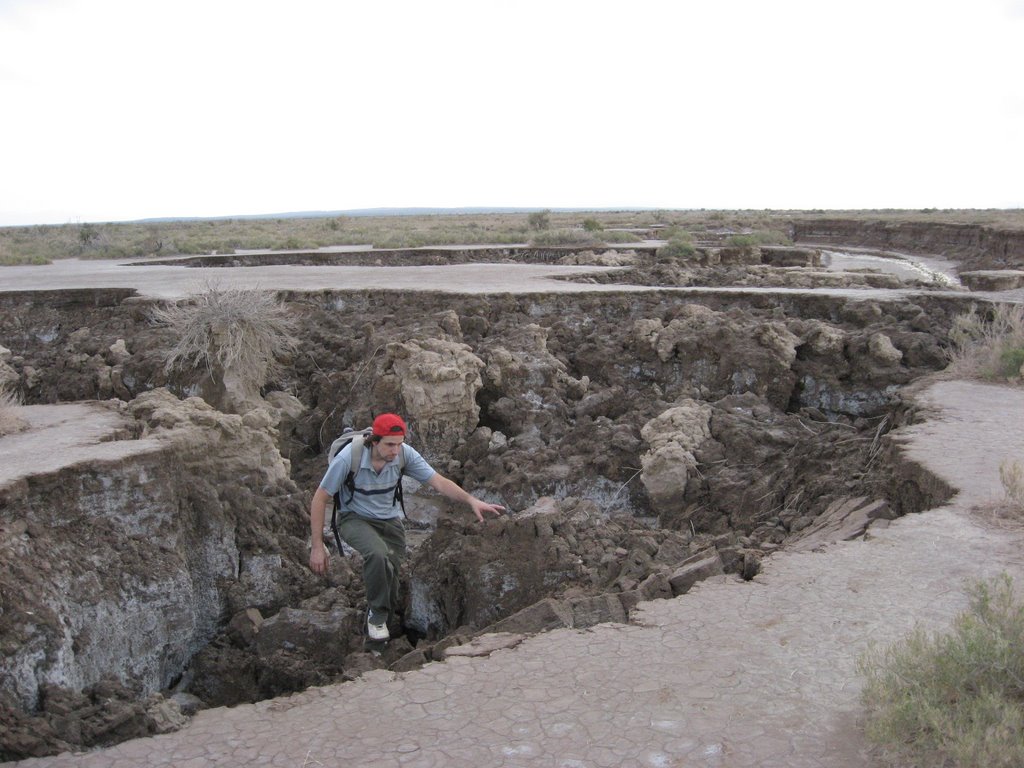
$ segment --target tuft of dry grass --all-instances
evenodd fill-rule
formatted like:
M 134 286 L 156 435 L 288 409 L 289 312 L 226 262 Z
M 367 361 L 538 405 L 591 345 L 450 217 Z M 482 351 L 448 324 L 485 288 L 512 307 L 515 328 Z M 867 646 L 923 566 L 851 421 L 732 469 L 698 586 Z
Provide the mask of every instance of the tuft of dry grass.
M 22 431 L 28 428 L 28 423 L 18 412 L 18 408 L 22 403 L 20 396 L 14 391 L 5 386 L 0 386 L 0 437 Z
M 165 370 L 205 368 L 216 378 L 222 379 L 229 373 L 239 380 L 260 387 L 280 371 L 280 359 L 296 349 L 295 327 L 284 306 L 272 292 L 240 289 L 222 290 L 210 285 L 206 290 L 188 301 L 155 309 L 152 313 L 153 322 L 170 328 L 177 340 L 165 358 Z
M 1016 531 L 1024 529 L 1024 466 L 1020 462 L 1007 459 L 1001 463 L 999 473 L 1004 492 L 1003 498 L 995 500 L 976 506 L 972 510 L 984 523 L 1003 529 Z
M 1024 465 L 1017 461 L 1007 460 L 1001 463 L 999 472 L 1001 481 L 1005 492 L 1007 503 L 1013 506 L 1024 516 Z
M 953 346 L 950 352 L 950 368 L 952 372 L 964 376 L 992 381 L 1020 383 L 1024 377 L 1024 305 L 1014 304 L 995 304 L 987 311 L 981 312 L 974 304 L 968 312 L 955 318 L 949 333 Z

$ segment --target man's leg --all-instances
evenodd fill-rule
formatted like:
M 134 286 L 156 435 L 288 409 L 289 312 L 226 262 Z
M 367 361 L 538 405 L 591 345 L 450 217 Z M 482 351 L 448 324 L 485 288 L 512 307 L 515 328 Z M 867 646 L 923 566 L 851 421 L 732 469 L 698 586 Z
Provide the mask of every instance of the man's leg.
M 394 619 L 398 608 L 401 604 L 399 591 L 400 581 L 400 569 L 406 553 L 406 546 L 404 525 L 399 517 L 390 520 L 380 521 L 380 534 L 388 550 L 389 602 L 390 610 L 389 619 Z
M 339 524 L 342 537 L 347 543 L 359 552 L 363 558 L 363 576 L 368 606 L 375 616 L 386 619 L 398 604 L 399 568 L 405 549 L 404 529 L 400 520 L 368 520 L 350 512 L 341 517 Z

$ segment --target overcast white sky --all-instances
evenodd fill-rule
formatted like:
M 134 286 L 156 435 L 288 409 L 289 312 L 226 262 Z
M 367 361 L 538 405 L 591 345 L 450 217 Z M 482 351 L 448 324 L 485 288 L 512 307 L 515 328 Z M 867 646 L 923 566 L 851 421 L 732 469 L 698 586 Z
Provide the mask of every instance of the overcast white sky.
M 651 207 L 666 208 L 1003 208 L 1024 206 L 1024 0 L 774 0 L 574 0 L 357 2 L 306 0 L 0 0 L 0 225 L 120 220 L 162 216 L 211 216 L 395 206 Z

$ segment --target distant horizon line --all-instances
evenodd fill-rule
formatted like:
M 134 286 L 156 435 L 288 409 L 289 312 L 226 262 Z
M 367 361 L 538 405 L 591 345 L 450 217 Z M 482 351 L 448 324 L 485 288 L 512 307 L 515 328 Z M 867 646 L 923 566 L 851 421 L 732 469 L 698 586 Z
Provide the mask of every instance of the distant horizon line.
M 879 207 L 869 208 L 754 208 L 746 207 L 728 208 L 682 207 L 677 208 L 632 206 L 577 207 L 523 206 L 464 206 L 448 207 L 426 206 L 382 207 L 330 210 L 312 210 L 259 214 L 153 217 L 112 223 L 155 223 L 181 221 L 207 221 L 240 219 L 244 220 L 286 218 L 325 218 L 339 216 L 367 217 L 376 216 L 496 214 L 507 213 L 528 213 L 545 211 L 553 213 L 678 212 L 739 212 L 806 213 L 873 212 L 884 213 L 913 212 L 996 211 L 1018 211 L 1021 207 L 993 208 L 940 208 L 936 207 L 914 208 Z
M 1021 211 L 1022 207 L 902 207 L 824 208 L 681 207 L 675 208 L 651 206 L 563 207 L 539 206 L 458 206 L 452 207 L 424 206 L 382 207 L 324 210 L 310 210 L 249 214 L 219 215 L 187 215 L 148 217 L 132 219 L 115 219 L 71 220 L 59 222 L 0 224 L 0 229 L 18 227 L 51 226 L 70 226 L 88 224 L 137 224 L 206 221 L 253 220 L 314 218 L 326 218 L 342 216 L 361 217 L 387 216 L 442 215 L 518 214 L 538 212 L 565 213 L 708 212 L 759 212 L 779 214 L 792 213 L 810 214 L 847 213 L 966 212 L 997 211 L 1006 212 Z
M 542 211 L 557 212 L 634 212 L 664 210 L 685 210 L 683 209 L 647 208 L 641 206 L 596 208 L 576 207 L 513 206 L 466 206 L 456 207 L 410 206 L 408 207 L 379 207 L 331 210 L 312 210 L 257 214 L 202 216 L 184 216 L 152 217 L 133 220 L 124 223 L 154 223 L 174 221 L 191 221 L 214 220 L 291 218 L 322 218 L 340 216 L 384 216 L 462 214 L 525 213 Z

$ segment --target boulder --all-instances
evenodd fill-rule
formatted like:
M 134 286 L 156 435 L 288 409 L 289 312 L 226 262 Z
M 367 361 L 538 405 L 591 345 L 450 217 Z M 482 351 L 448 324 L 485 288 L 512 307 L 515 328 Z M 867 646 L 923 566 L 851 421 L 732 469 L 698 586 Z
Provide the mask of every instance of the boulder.
M 291 608 L 284 608 L 276 615 L 263 621 L 256 636 L 256 647 L 259 657 L 267 657 L 282 650 L 297 654 L 330 668 L 341 669 L 345 657 L 351 650 L 352 639 L 360 637 L 362 613 L 351 609 L 343 608 L 322 612 Z
M 471 351 L 468 345 L 443 339 L 425 339 L 412 341 L 389 343 L 387 349 L 390 366 L 397 380 L 405 415 L 420 438 L 431 442 L 439 451 L 450 450 L 460 439 L 474 430 L 478 424 L 479 412 L 476 396 L 482 385 L 481 374 L 485 363 Z
M 588 597 L 573 598 L 566 601 L 572 616 L 571 626 L 575 628 L 584 628 L 603 623 L 624 623 L 628 620 L 627 611 L 618 594 L 609 593 Z
M 229 622 L 225 632 L 232 643 L 241 648 L 254 647 L 257 635 L 263 622 L 263 617 L 257 609 L 249 608 L 235 614 Z
M 811 551 L 839 541 L 846 541 L 863 536 L 870 525 L 878 519 L 890 520 L 895 518 L 895 514 L 885 500 L 872 500 L 865 497 L 840 498 L 831 504 L 815 521 L 793 536 L 787 543 L 786 548 L 792 551 Z
M 571 607 L 563 602 L 552 598 L 548 598 L 537 602 L 487 627 L 487 632 L 495 633 L 533 634 L 563 627 L 573 627 L 573 615 Z
M 477 657 L 488 656 L 496 651 L 514 648 L 525 639 L 525 635 L 509 632 L 488 632 L 472 639 L 468 643 L 447 648 L 444 652 L 444 657 L 447 658 L 459 656 L 464 657 Z
M 771 352 L 776 361 L 780 363 L 782 368 L 788 369 L 796 358 L 797 354 L 797 347 L 802 343 L 800 338 L 788 330 L 783 323 L 765 323 L 756 329 L 754 336 L 757 342 L 763 347 Z
M 579 265 L 591 265 L 615 267 L 631 266 L 637 263 L 638 259 L 635 249 L 622 252 L 611 249 L 598 254 L 588 250 L 568 254 L 559 260 L 558 264 Z
M 788 246 L 760 246 L 762 263 L 776 267 L 815 267 L 821 265 L 821 250 L 813 248 L 804 248 Z
M 124 339 L 119 337 L 116 342 L 109 346 L 107 352 L 107 363 L 112 366 L 122 365 L 130 360 L 132 356 L 128 350 Z
M 685 593 L 696 583 L 712 576 L 724 574 L 722 559 L 716 550 L 711 549 L 698 553 L 683 563 L 679 568 L 675 570 L 669 578 L 672 595 L 677 596 Z
M 188 466 L 198 468 L 207 466 L 212 455 L 226 472 L 248 475 L 256 468 L 266 483 L 290 485 L 290 466 L 277 449 L 273 420 L 265 409 L 255 409 L 243 416 L 219 412 L 199 397 L 180 399 L 164 388 L 143 392 L 128 405 L 130 413 L 143 424 L 143 436 L 153 436 L 170 442 Z
M 961 280 L 971 291 L 1003 291 L 1012 290 L 1024 287 L 1024 270 L 977 270 L 961 272 L 959 276 Z
M 641 480 L 648 494 L 653 509 L 660 514 L 676 510 L 682 501 L 690 474 L 698 464 L 693 452 L 710 436 L 711 405 L 695 400 L 684 400 L 647 423 L 641 430 L 641 436 L 651 447 L 641 458 L 642 469 Z
M 515 515 L 488 520 L 482 526 L 470 515 L 440 519 L 437 531 L 416 551 L 410 570 L 415 575 L 410 588 L 410 606 L 405 620 L 425 635 L 443 634 L 453 627 L 470 625 L 481 628 L 532 605 L 539 595 L 549 594 L 553 584 L 568 584 L 583 578 L 584 564 L 559 531 L 570 522 L 571 513 L 559 510 L 551 499 L 541 498 L 535 506 Z
M 868 350 L 871 357 L 875 362 L 884 366 L 895 366 L 903 359 L 903 353 L 894 346 L 889 336 L 882 333 L 875 333 L 870 336 L 868 342 Z
M 810 351 L 819 356 L 830 358 L 841 358 L 843 351 L 845 335 L 842 330 L 823 322 L 815 320 L 809 322 L 810 328 L 806 335 L 806 342 Z

